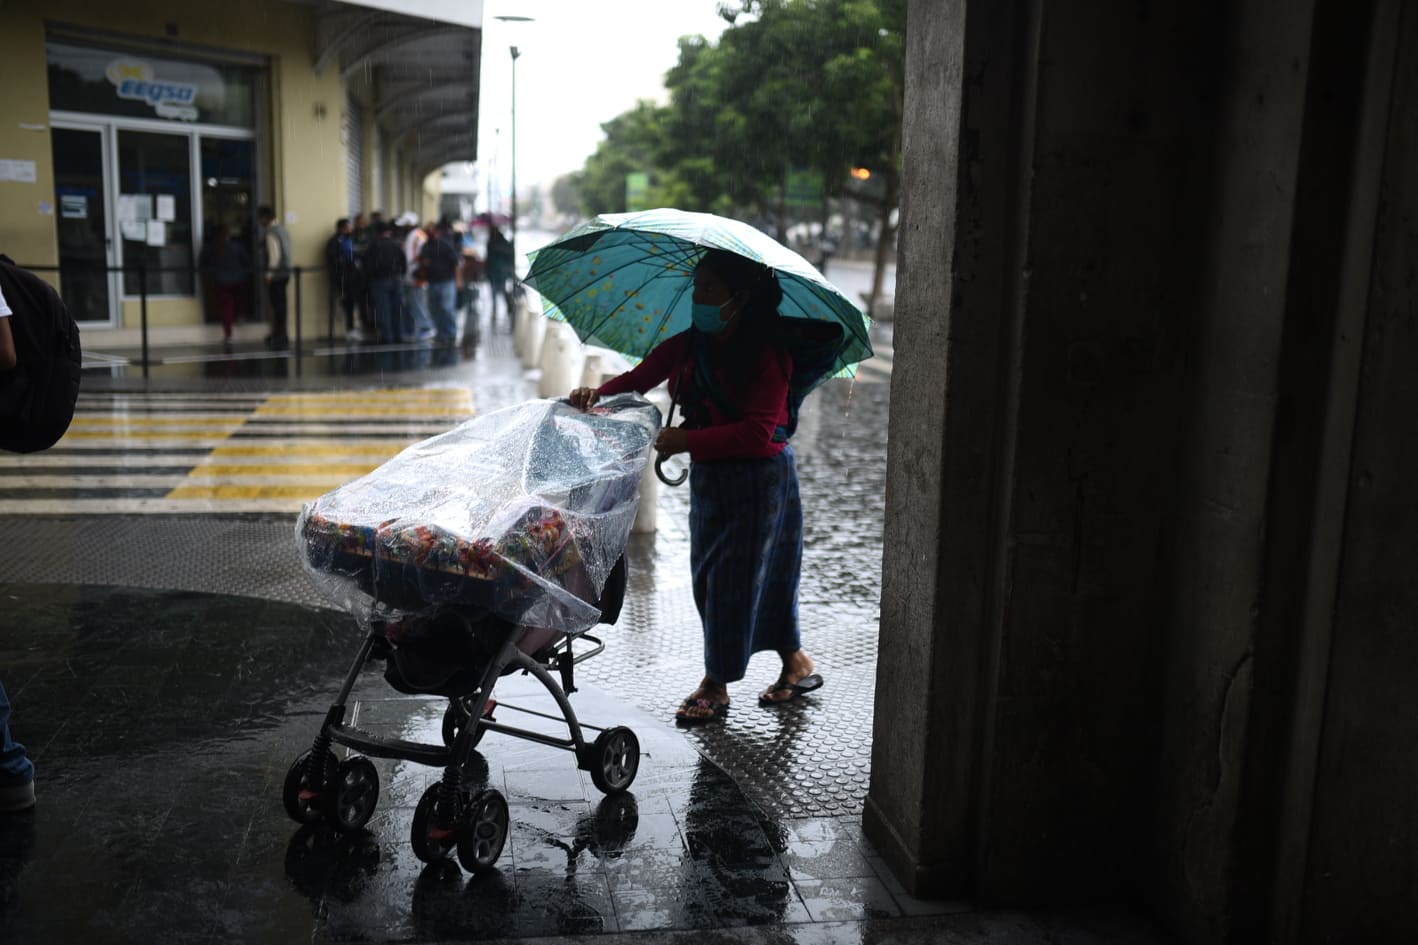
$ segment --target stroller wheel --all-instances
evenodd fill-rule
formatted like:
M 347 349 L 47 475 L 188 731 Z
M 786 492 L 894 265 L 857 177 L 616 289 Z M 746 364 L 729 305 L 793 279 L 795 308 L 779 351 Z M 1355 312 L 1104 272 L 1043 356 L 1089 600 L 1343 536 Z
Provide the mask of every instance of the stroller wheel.
M 452 748 L 458 737 L 472 718 L 462 698 L 455 697 L 450 699 L 442 721 L 442 737 L 446 747 Z M 476 747 L 486 733 L 486 728 L 479 728 L 474 734 L 471 747 Z M 495 702 L 490 700 L 483 717 L 491 720 Z
M 602 731 L 591 746 L 589 772 L 596 788 L 606 794 L 619 793 L 629 788 L 637 773 L 640 754 L 638 740 L 630 729 L 623 727 L 614 727 Z
M 379 777 L 374 765 L 364 756 L 352 756 L 339 765 L 335 782 L 331 820 L 336 829 L 343 832 L 359 831 L 368 822 L 374 811 L 379 797 Z
M 442 784 L 435 782 L 427 788 L 416 806 L 411 827 L 411 843 L 414 854 L 423 862 L 430 863 L 443 859 L 453 850 L 455 843 L 456 816 L 452 827 L 442 829 L 436 825 L 435 811 Z
M 509 830 L 509 812 L 507 802 L 501 793 L 494 789 L 487 789 L 478 793 L 472 800 L 464 820 L 457 833 L 457 858 L 463 868 L 475 874 L 492 868 L 500 856 Z
M 282 798 L 286 813 L 296 822 L 302 824 L 314 823 L 324 816 L 330 791 L 334 789 L 339 765 L 333 752 L 326 752 L 322 784 L 306 786 L 303 782 L 306 766 L 312 752 L 306 751 L 297 758 L 288 771 L 283 785 Z

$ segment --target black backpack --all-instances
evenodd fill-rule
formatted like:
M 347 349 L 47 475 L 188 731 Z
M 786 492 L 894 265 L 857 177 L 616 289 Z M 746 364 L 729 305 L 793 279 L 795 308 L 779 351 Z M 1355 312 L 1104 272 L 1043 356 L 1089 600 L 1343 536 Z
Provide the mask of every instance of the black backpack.
M 67 430 L 74 413 L 80 381 L 82 359 L 78 327 L 55 288 L 36 275 L 15 265 L 8 257 L 0 253 L 0 290 L 13 313 L 8 319 L 18 359 L 14 370 L 0 374 L 0 449 L 15 452 L 36 452 L 52 446 Z

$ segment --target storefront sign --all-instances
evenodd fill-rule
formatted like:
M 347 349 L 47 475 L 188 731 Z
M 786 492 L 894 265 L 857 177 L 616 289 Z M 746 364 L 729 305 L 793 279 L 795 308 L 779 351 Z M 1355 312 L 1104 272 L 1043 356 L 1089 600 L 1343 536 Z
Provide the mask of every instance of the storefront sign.
M 151 106 L 159 117 L 189 121 L 197 121 L 199 113 L 195 103 L 198 90 L 196 84 L 158 80 L 147 63 L 137 59 L 116 59 L 110 63 L 106 71 L 107 78 L 115 87 L 119 98 L 144 102 Z

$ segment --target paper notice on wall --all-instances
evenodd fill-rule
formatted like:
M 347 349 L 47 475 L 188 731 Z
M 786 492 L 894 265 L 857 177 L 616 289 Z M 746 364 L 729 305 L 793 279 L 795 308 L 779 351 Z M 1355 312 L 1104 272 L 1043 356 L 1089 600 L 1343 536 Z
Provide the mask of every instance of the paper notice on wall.
M 0 159 L 0 181 L 7 181 L 27 183 L 35 183 L 37 180 L 36 161 L 30 160 Z
M 152 194 L 121 194 L 118 199 L 118 217 L 121 223 L 127 221 L 146 221 L 153 218 Z
M 160 221 L 171 222 L 175 220 L 175 195 L 162 194 L 156 196 L 156 209 L 155 218 Z
M 88 215 L 88 199 L 86 195 L 61 194 L 59 198 L 61 218 L 70 219 L 86 219 Z
M 147 238 L 146 221 L 129 220 L 120 220 L 120 232 L 123 239 L 132 241 L 145 242 Z
M 151 246 L 164 246 L 166 242 L 165 234 L 166 230 L 166 222 L 159 220 L 150 219 L 146 221 L 146 243 Z

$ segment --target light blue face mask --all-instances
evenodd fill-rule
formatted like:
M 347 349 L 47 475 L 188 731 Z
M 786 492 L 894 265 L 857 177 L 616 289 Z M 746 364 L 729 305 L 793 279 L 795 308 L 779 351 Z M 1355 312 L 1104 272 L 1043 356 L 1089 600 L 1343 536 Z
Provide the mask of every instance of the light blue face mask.
M 692 318 L 694 327 L 699 331 L 706 334 L 716 334 L 724 330 L 728 323 L 721 319 L 722 308 L 727 302 L 720 305 L 716 305 L 708 303 L 692 303 Z

